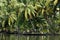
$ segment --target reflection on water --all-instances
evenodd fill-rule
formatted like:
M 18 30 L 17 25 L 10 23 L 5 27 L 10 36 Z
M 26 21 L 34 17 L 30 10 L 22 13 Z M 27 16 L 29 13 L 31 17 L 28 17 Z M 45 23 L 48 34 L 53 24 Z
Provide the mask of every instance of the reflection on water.
M 14 35 L 2 34 L 1 32 L 0 36 L 0 40 L 60 40 L 60 36 L 28 36 L 18 35 L 14 34 Z

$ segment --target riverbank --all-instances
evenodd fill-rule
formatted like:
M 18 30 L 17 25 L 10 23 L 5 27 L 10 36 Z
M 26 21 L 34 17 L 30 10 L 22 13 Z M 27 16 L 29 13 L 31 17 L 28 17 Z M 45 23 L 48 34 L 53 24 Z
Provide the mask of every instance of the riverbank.
M 60 36 L 60 34 L 54 34 L 50 33 L 44 34 L 36 33 L 38 34 L 34 33 L 35 34 L 28 33 L 24 33 L 12 32 L 7 32 L 3 31 L 5 32 L 0 32 L 1 35 L 1 33 L 6 34 L 11 34 L 15 35 L 13 34 L 20 35 L 31 36 Z

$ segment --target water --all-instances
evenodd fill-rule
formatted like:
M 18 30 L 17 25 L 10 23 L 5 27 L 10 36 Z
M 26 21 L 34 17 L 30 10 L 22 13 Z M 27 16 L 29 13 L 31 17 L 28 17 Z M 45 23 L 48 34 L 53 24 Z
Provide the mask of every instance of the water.
M 19 35 L 13 34 L 15 35 L 10 34 L 12 35 L 6 34 L 2 34 L 1 32 L 0 36 L 0 40 L 60 40 L 60 36 L 29 36 Z

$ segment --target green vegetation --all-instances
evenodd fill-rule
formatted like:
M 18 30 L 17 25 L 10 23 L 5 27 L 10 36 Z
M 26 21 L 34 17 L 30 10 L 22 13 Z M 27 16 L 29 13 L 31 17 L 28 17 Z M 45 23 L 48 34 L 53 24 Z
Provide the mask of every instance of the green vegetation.
M 27 32 L 32 33 L 43 33 L 41 34 L 46 33 L 60 33 L 60 1 L 58 0 L 0 0 L 0 31 L 4 30 L 7 31 L 8 31 L 8 30 L 12 32 L 15 31 L 22 32 L 23 33 Z

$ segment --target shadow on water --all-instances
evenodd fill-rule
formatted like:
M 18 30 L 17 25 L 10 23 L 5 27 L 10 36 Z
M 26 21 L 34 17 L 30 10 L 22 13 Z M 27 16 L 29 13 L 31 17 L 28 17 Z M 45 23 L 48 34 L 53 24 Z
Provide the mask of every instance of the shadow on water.
M 22 35 L 10 34 L 6 34 L 0 33 L 0 40 L 60 40 L 60 36 L 26 36 Z

